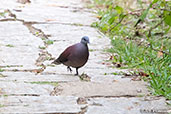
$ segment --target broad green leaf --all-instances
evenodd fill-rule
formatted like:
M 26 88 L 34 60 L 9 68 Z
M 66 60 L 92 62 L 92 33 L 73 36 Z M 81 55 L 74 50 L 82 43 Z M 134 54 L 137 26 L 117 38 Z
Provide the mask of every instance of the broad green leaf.
M 121 14 L 123 12 L 123 8 L 119 6 L 116 6 L 114 9 L 116 10 L 118 14 Z
M 152 4 L 157 3 L 159 1 L 157 0 L 153 0 Z
M 171 26 L 171 11 L 169 14 L 165 16 L 164 22 L 168 25 Z

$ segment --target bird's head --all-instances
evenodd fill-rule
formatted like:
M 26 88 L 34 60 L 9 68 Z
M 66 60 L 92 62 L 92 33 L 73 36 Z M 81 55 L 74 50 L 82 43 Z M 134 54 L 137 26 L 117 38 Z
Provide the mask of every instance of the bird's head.
M 82 36 L 81 43 L 85 44 L 90 43 L 89 41 L 89 37 L 88 36 L 84 36 L 83 38 Z

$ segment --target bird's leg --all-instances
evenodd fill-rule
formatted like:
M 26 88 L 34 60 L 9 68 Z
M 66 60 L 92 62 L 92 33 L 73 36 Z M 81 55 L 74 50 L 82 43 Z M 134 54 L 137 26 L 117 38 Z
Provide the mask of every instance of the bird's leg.
M 74 75 L 79 75 L 78 70 L 78 68 L 76 68 L 76 74 Z
M 70 71 L 72 74 L 72 70 L 68 65 L 67 70 Z

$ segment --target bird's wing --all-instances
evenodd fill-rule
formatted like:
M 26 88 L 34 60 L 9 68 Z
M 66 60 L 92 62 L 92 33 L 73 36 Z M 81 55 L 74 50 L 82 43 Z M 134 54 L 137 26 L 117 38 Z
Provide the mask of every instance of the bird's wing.
M 72 50 L 72 46 L 68 47 L 67 50 L 66 48 L 62 54 L 61 52 L 61 54 L 58 58 L 57 60 L 61 62 L 62 63 L 69 61 L 68 60 L 68 56 L 71 54 Z

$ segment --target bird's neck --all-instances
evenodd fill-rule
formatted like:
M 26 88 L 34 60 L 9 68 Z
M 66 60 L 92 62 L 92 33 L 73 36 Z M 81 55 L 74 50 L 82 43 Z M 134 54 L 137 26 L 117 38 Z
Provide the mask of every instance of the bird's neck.
M 81 42 L 81 44 L 85 44 L 83 45 L 87 46 L 87 43 Z

